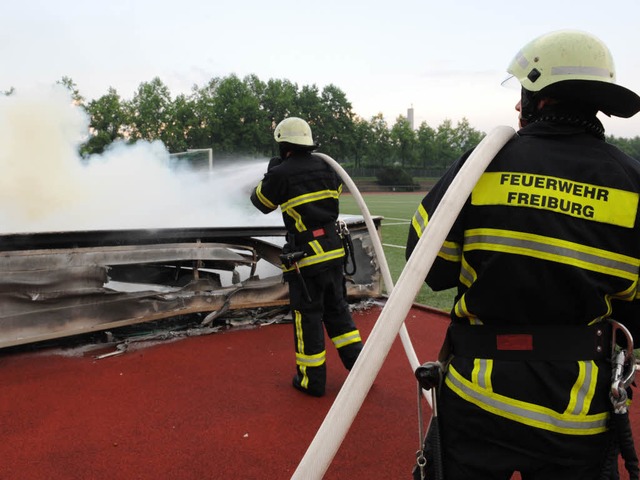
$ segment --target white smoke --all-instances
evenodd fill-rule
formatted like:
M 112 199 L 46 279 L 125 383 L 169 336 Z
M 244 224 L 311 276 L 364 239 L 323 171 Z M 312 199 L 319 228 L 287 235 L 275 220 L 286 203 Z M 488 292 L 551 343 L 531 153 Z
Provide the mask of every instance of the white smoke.
M 168 151 L 161 142 L 139 142 L 134 145 L 115 143 L 103 154 L 83 161 L 78 154 L 78 146 L 89 137 L 88 118 L 82 109 L 73 105 L 67 91 L 60 86 L 50 90 L 24 92 L 0 97 L 0 233 L 20 233 L 54 231 L 106 230 L 129 228 L 223 227 L 255 225 L 282 225 L 282 220 L 278 211 L 266 216 L 257 211 L 249 201 L 250 190 L 260 181 L 267 165 L 267 159 L 236 159 L 232 162 L 214 161 L 213 172 L 171 169 Z

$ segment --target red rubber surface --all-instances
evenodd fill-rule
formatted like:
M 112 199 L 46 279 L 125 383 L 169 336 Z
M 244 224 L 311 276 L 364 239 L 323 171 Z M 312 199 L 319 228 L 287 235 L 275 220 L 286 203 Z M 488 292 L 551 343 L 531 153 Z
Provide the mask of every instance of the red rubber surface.
M 328 377 L 326 397 L 311 398 L 291 388 L 294 365 L 292 325 L 282 324 L 183 339 L 134 350 L 97 361 L 92 355 L 68 357 L 47 353 L 0 353 L 0 438 L 0 479 L 86 480 L 91 479 L 129 480 L 140 479 L 288 479 L 293 474 L 347 376 L 331 343 L 327 347 Z M 417 426 L 416 384 L 399 339 L 396 339 L 374 384 L 324 479 L 409 479 L 419 441 Z M 421 362 L 435 359 L 448 321 L 444 316 L 422 309 L 412 309 L 406 323 Z M 353 316 L 365 340 L 381 310 L 375 308 Z M 638 408 L 631 408 L 635 432 L 639 423 Z

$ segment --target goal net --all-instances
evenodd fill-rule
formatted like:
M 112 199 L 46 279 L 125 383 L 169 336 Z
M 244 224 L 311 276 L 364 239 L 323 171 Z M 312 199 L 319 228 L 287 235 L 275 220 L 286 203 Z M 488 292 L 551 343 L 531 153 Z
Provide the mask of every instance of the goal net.
M 185 152 L 174 153 L 170 154 L 170 167 L 174 169 L 205 170 L 211 172 L 213 167 L 213 158 L 212 149 L 190 149 Z

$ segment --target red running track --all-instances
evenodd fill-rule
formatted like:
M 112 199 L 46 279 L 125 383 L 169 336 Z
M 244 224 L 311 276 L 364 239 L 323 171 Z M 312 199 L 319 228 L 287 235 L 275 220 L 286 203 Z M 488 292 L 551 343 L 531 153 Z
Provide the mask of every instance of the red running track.
M 308 448 L 347 375 L 334 350 L 329 344 L 327 396 L 320 398 L 309 397 L 293 389 L 290 382 L 294 372 L 293 335 L 290 324 L 277 324 L 253 329 L 238 330 L 156 344 L 97 361 L 93 355 L 63 356 L 58 348 L 36 353 L 0 352 L 1 393 L 0 398 L 0 479 L 37 480 L 234 479 L 289 479 Z M 419 441 L 417 421 L 416 383 L 400 342 L 397 338 L 374 384 L 324 478 L 336 479 L 409 479 Z M 435 359 L 447 324 L 446 316 L 427 309 L 413 308 L 405 322 L 421 362 Z M 380 312 L 378 308 L 353 314 L 364 338 L 368 336 Z M 637 409 L 631 409 L 634 428 L 640 423 Z

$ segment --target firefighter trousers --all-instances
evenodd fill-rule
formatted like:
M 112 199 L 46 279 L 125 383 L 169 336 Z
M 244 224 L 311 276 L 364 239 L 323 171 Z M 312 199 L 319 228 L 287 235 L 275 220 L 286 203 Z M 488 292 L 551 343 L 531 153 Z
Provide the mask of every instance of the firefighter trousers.
M 554 404 L 558 413 L 557 425 L 565 425 L 560 420 L 564 405 L 570 406 L 570 392 L 560 393 L 575 379 L 580 380 L 578 362 L 526 362 L 492 361 L 493 368 L 491 377 L 485 376 L 477 368 L 484 362 L 468 358 L 454 357 L 446 378 L 453 380 L 452 365 L 458 373 L 465 372 L 458 377 L 469 378 L 490 386 L 490 400 L 481 400 L 465 393 L 461 396 L 460 383 L 444 381 L 440 392 L 438 404 L 445 478 L 449 480 L 509 480 L 514 471 L 519 471 L 523 480 L 599 480 L 611 439 L 610 431 L 605 430 L 600 433 L 569 434 L 538 427 L 543 424 L 543 414 L 549 410 L 541 407 L 530 415 L 539 421 L 527 425 L 499 413 L 510 408 L 501 392 L 507 392 L 511 398 L 543 398 Z M 606 410 L 609 403 L 607 386 L 611 371 L 604 361 L 598 361 L 597 377 L 600 381 L 590 383 L 593 387 L 591 403 L 595 412 Z M 524 406 L 527 402 L 513 401 L 515 406 Z M 584 425 L 578 421 L 578 430 Z
M 288 279 L 291 310 L 293 317 L 297 375 L 294 379 L 294 387 L 313 395 L 320 396 L 324 394 L 326 381 L 326 369 L 325 330 L 334 345 L 345 368 L 351 369 L 363 347 L 360 334 L 352 318 L 346 298 L 346 287 L 342 266 L 339 265 L 303 278 L 310 300 L 306 294 L 300 276 L 294 276 Z

